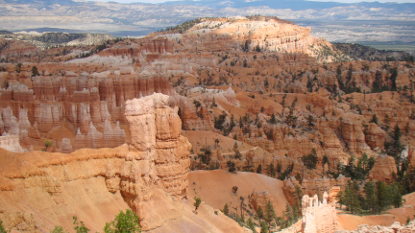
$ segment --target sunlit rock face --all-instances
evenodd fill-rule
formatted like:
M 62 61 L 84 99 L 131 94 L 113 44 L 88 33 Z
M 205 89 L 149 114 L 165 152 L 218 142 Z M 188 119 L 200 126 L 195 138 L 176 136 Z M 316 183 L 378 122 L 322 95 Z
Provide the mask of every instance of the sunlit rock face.
M 127 123 L 123 113 L 126 100 L 148 95 L 157 92 L 168 94 L 172 91 L 167 80 L 160 78 L 141 78 L 137 75 L 131 74 L 113 74 L 108 72 L 97 74 L 84 74 L 73 77 L 74 73 L 59 77 L 53 76 L 46 76 L 34 77 L 29 80 L 20 78 L 20 82 L 11 81 L 7 88 L 0 89 L 0 134 L 18 135 L 23 146 L 29 149 L 41 149 L 46 138 L 53 142 L 52 151 L 70 152 L 76 149 L 85 148 L 92 148 L 115 147 L 124 143 L 127 135 Z M 65 138 L 64 147 L 60 145 Z
M 147 97 L 127 101 L 125 113 L 129 126 L 131 136 L 128 140 L 128 144 L 112 149 L 84 149 L 68 154 L 41 152 L 32 152 L 19 155 L 11 153 L 1 153 L 0 178 L 0 217 L 4 213 L 26 214 L 27 209 L 22 209 L 9 201 L 15 198 L 21 198 L 29 202 L 33 201 L 35 208 L 29 210 L 34 215 L 29 219 L 24 220 L 25 224 L 32 224 L 29 230 L 19 229 L 23 232 L 40 232 L 44 226 L 50 227 L 47 219 L 54 219 L 53 224 L 61 223 L 66 227 L 71 219 L 70 215 L 77 214 L 97 230 L 98 224 L 103 225 L 110 215 L 115 216 L 120 209 L 130 208 L 137 212 L 141 218 L 144 229 L 154 229 L 163 225 L 166 221 L 177 218 L 181 213 L 174 201 L 180 201 L 186 197 L 186 190 L 188 185 L 187 176 L 189 169 L 190 144 L 185 137 L 181 135 L 181 122 L 177 112 L 177 108 L 170 108 L 168 104 L 169 97 L 162 94 L 154 94 Z M 6 226 L 10 229 L 16 229 L 13 219 L 5 218 Z M 75 210 L 91 203 L 95 206 L 93 210 L 85 211 Z M 70 148 L 69 140 L 63 139 L 61 143 L 62 149 L 66 150 Z M 97 136 L 92 124 L 89 133 L 84 137 Z M 54 206 L 45 211 L 43 205 Z M 68 190 L 77 190 L 77 195 Z M 89 221 L 90 217 L 97 221 Z

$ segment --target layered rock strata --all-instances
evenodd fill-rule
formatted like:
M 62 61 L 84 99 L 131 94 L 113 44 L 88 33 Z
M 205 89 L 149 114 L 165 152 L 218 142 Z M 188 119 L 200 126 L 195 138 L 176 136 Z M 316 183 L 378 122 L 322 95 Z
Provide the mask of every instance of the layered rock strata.
M 376 159 L 374 166 L 370 171 L 369 176 L 369 178 L 379 181 L 392 182 L 395 178 L 393 177 L 397 175 L 397 170 L 396 163 L 394 158 L 390 156 L 378 156 Z
M 256 16 L 252 17 L 209 18 L 199 20 L 201 21 L 185 31 L 182 36 L 176 33 L 173 38 L 177 41 L 184 41 L 199 40 L 203 42 L 196 47 L 191 48 L 192 43 L 183 43 L 184 49 L 189 50 L 195 50 L 202 53 L 207 46 L 212 51 L 219 51 L 235 49 L 245 51 L 268 51 L 286 53 L 303 53 L 320 59 L 329 60 L 333 60 L 334 56 L 322 58 L 321 50 L 324 48 L 327 50 L 334 50 L 333 46 L 328 42 L 323 39 L 317 38 L 311 35 L 311 29 L 299 26 L 283 20 L 273 17 Z M 173 28 L 172 32 L 176 32 Z
M 167 80 L 160 78 L 153 78 L 145 79 L 132 74 L 120 75 L 105 73 L 89 75 L 85 74 L 74 77 L 70 75 L 59 77 L 48 76 L 42 77 L 34 77 L 30 80 L 10 81 L 7 88 L 0 89 L 0 134 L 18 135 L 24 146 L 33 145 L 33 140 L 37 140 L 38 144 L 42 144 L 42 138 L 53 140 L 57 150 L 63 148 L 59 145 L 65 137 L 65 145 L 62 151 L 66 152 L 85 147 L 91 148 L 114 147 L 124 144 L 126 137 L 126 121 L 123 113 L 126 100 L 148 95 L 157 92 L 171 94 L 171 89 Z
M 325 191 L 323 195 L 323 200 L 320 202 L 316 194 L 311 198 L 307 195 L 303 196 L 302 201 L 303 225 L 303 233 L 331 233 L 336 231 L 338 223 L 337 222 L 335 205 L 332 203 L 328 203 L 329 195 Z
M 181 136 L 181 122 L 176 109 L 168 106 L 169 97 L 161 94 L 155 94 L 126 102 L 126 118 L 130 126 L 130 137 L 127 144 L 113 149 L 84 149 L 68 154 L 37 152 L 18 154 L 3 151 L 0 155 L 0 216 L 5 222 L 6 229 L 24 232 L 43 232 L 48 231 L 58 224 L 68 228 L 71 226 L 71 216 L 76 215 L 85 222 L 92 230 L 97 231 L 119 211 L 126 208 L 130 208 L 137 212 L 142 220 L 143 229 L 150 230 L 164 229 L 169 221 L 174 221 L 173 226 L 177 227 L 177 221 L 189 221 L 189 216 L 194 214 L 186 204 L 187 175 L 189 170 L 189 158 L 190 144 L 185 137 Z M 214 217 L 205 215 L 211 211 L 207 207 L 200 211 L 208 220 L 191 221 L 181 226 L 192 227 L 197 232 L 221 232 L 220 227 L 209 225 Z M 19 223 L 5 216 L 28 216 L 28 218 L 18 218 L 31 227 L 21 228 Z M 237 224 L 231 223 L 224 227 L 238 229 Z M 232 221 L 219 216 L 216 222 Z M 207 226 L 204 231 L 202 226 Z
M 19 142 L 19 137 L 15 135 L 10 135 L 6 136 L 0 136 L 0 148 L 2 148 L 2 149 L 14 152 L 24 152 L 24 150 L 21 146 Z

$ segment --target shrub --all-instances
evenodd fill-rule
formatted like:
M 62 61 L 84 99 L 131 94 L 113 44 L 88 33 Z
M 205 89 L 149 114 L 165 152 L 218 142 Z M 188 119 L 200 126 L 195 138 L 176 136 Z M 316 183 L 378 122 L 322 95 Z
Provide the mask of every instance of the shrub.
M 40 74 L 37 67 L 35 66 L 33 66 L 32 69 L 32 77 L 39 76 Z
M 276 124 L 277 122 L 275 114 L 273 113 L 271 116 L 270 120 L 269 121 L 270 124 Z
M 254 233 L 256 232 L 255 225 L 252 219 L 253 218 L 249 218 L 247 222 L 247 227 Z
M 262 172 L 262 166 L 263 165 L 259 164 L 256 170 L 256 174 L 257 173 L 261 174 Z
M 268 167 L 267 172 L 269 176 L 274 177 L 275 177 L 276 173 L 275 172 L 275 168 L 273 162 L 271 162 Z
M 309 169 L 315 169 L 318 161 L 318 158 L 315 149 L 313 149 L 311 153 L 308 155 L 303 156 L 301 159 L 304 165 L 305 166 Z
M 235 194 L 237 193 L 238 189 L 238 187 L 237 186 L 233 186 L 232 189 L 232 193 Z
M 3 225 L 3 223 L 0 219 L 0 233 L 6 233 L 6 231 Z
M 140 220 L 138 216 L 131 210 L 125 210 L 125 214 L 122 210 L 115 218 L 112 222 L 106 224 L 104 228 L 104 232 L 107 233 L 137 233 L 141 232 Z
M 62 226 L 55 226 L 55 228 L 50 232 L 53 233 L 66 233 L 63 228 Z
M 22 63 L 19 63 L 17 64 L 15 69 L 17 73 L 20 73 L 22 68 Z
M 73 216 L 73 219 L 74 229 L 76 233 L 88 233 L 90 230 L 85 226 L 83 221 L 79 221 L 77 217 L 75 216 Z
M 201 204 L 201 198 L 197 197 L 194 197 L 194 204 L 193 204 L 195 208 L 195 213 L 200 206 Z
M 225 204 L 223 209 L 222 212 L 226 215 L 228 216 L 229 214 L 229 209 L 228 204 Z
M 199 155 L 198 153 L 198 158 L 199 158 L 201 162 L 207 165 L 209 165 L 209 164 L 211 160 L 211 158 L 212 152 L 209 147 L 203 147 L 205 148 L 201 148 Z
M 373 114 L 372 119 L 371 118 L 370 123 L 373 123 L 378 124 L 378 119 L 376 114 Z
M 43 151 L 47 151 L 49 147 L 51 147 L 53 144 L 53 142 L 49 140 L 45 140 L 44 143 L 44 147 Z
M 226 113 L 224 113 L 220 115 L 219 116 L 214 118 L 214 127 L 219 130 L 223 130 L 224 128 L 223 124 L 225 123 L 226 117 L 227 116 Z
M 236 171 L 235 163 L 231 161 L 228 161 L 227 163 L 228 171 L 232 173 L 235 173 Z

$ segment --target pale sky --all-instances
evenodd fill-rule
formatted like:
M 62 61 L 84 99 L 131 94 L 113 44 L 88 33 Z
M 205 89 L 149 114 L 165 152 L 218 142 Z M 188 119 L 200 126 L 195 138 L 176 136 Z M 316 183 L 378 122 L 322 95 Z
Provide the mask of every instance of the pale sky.
M 359 0 L 317 0 L 315 1 L 328 2 L 341 2 L 346 3 L 365 2 L 372 2 L 376 1 L 381 2 L 387 2 L 406 3 L 415 3 L 415 0 L 363 0 L 365 1 Z M 93 0 L 96 1 L 107 1 L 105 2 L 111 1 L 123 3 L 141 2 L 150 3 L 157 3 L 171 1 L 175 1 L 173 0 Z M 311 1 L 313 0 L 309 0 Z

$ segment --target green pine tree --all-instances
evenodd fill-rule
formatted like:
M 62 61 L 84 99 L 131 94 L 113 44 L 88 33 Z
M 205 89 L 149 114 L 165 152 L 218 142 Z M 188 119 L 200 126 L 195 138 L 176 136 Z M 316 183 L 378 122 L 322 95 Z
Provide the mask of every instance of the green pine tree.
M 268 229 L 270 229 L 274 220 L 276 216 L 276 214 L 273 206 L 271 202 L 269 200 L 266 205 L 265 210 L 264 218 L 268 225 Z
M 375 184 L 373 182 L 369 182 L 367 183 L 366 183 L 364 188 L 365 196 L 365 209 L 369 210 L 371 214 L 374 214 L 379 213 L 379 209 L 377 205 L 378 202 L 376 192 Z

